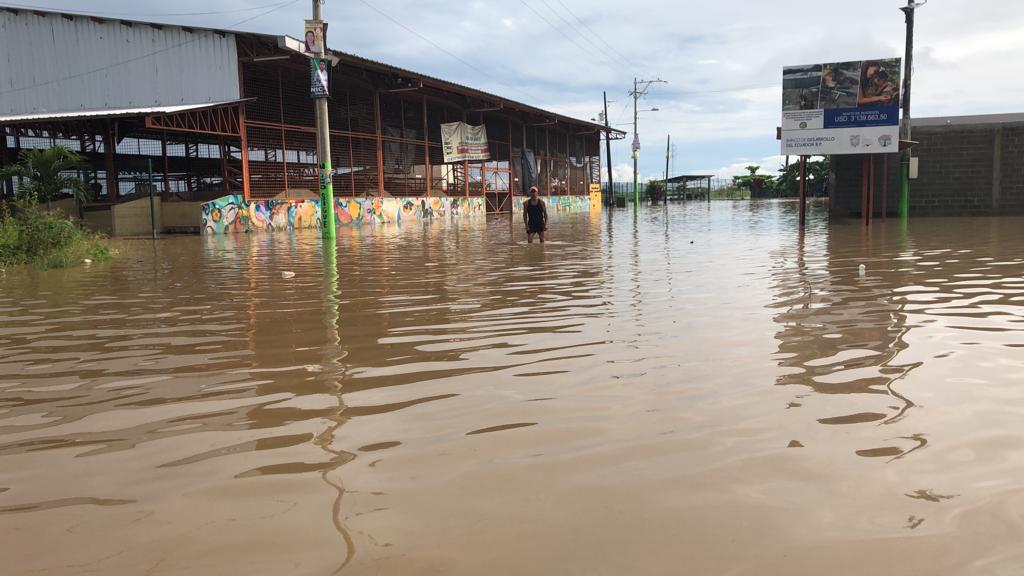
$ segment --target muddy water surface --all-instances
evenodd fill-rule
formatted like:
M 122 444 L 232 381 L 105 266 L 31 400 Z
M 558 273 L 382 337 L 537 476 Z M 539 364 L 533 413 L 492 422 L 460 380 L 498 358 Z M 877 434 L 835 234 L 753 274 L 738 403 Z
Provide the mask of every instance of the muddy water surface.
M 316 234 L 167 238 L 158 242 L 122 241 L 114 263 L 67 271 L 7 271 L 0 279 L 0 553 L 3 574 L 404 574 L 1024 574 L 1024 232 L 1024 219 L 920 219 L 903 231 L 898 224 L 828 223 L 816 205 L 806 235 L 796 235 L 793 203 L 716 203 L 558 217 L 547 246 L 523 245 L 520 227 L 498 219 L 339 231 L 336 256 L 324 255 Z

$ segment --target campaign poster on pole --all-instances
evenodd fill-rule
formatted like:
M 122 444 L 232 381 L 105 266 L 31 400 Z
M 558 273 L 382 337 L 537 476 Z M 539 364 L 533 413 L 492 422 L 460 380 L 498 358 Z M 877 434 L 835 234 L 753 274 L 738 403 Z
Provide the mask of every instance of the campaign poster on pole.
M 443 156 L 445 163 L 475 160 L 486 160 L 490 159 L 486 129 L 484 125 L 472 126 L 462 122 L 441 123 L 441 129 Z
M 782 155 L 868 154 L 898 151 L 901 58 L 839 62 L 784 67 L 783 72 Z
M 330 77 L 331 63 L 330 59 L 323 57 L 309 58 L 311 76 L 310 79 L 310 94 L 312 98 L 329 98 Z
M 305 20 L 304 35 L 304 44 L 303 49 L 306 54 L 311 56 L 323 54 L 325 49 L 326 24 L 322 21 L 318 20 Z

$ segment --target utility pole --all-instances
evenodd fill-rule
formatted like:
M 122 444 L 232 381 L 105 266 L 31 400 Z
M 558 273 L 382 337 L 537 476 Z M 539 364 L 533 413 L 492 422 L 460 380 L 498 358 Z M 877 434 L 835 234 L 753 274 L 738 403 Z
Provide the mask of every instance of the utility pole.
M 614 204 L 614 199 L 613 170 L 612 164 L 610 138 L 610 127 L 608 113 L 606 92 L 603 92 L 604 106 L 604 121 L 606 128 L 609 128 L 605 133 L 606 151 L 608 179 L 609 184 L 608 193 L 608 198 L 605 204 L 610 207 Z
M 328 103 L 326 96 L 315 98 L 315 115 L 317 139 L 317 155 L 320 166 L 320 176 L 319 180 L 322 233 L 322 238 L 333 240 L 336 236 L 333 193 L 332 170 L 330 155 L 330 145 Z M 312 0 L 312 17 L 314 21 L 322 21 L 322 3 L 327 0 Z M 324 34 L 321 58 L 327 58 L 326 34 Z
M 634 86 L 630 94 L 633 98 L 634 110 L 634 139 L 632 144 L 633 166 L 633 179 L 634 207 L 639 207 L 638 168 L 638 157 L 640 148 L 640 144 L 637 130 L 638 128 L 638 114 L 637 103 L 640 98 L 647 94 L 651 84 L 656 83 L 668 83 L 658 78 L 654 80 L 639 80 L 634 77 Z
M 925 4 L 927 0 L 916 2 L 912 0 L 907 0 L 907 6 L 899 9 L 905 13 L 906 31 L 906 41 L 904 61 L 904 80 L 902 102 L 903 114 L 900 140 L 909 141 L 911 137 L 911 84 L 913 68 L 913 41 L 915 12 L 916 8 Z M 898 207 L 900 218 L 905 220 L 909 215 L 909 199 L 911 151 L 909 146 L 901 152 L 901 170 L 902 182 Z
M 666 149 L 665 158 L 665 171 L 664 194 L 664 199 L 663 203 L 667 206 L 668 192 L 669 166 L 671 148 L 670 135 L 667 135 Z
M 634 108 L 634 138 L 632 144 L 633 174 L 634 209 L 639 206 L 639 199 L 638 176 L 637 172 L 638 168 L 639 140 L 637 129 L 638 122 L 637 101 L 639 97 L 637 89 L 637 79 L 634 77 L 634 87 L 632 92 Z

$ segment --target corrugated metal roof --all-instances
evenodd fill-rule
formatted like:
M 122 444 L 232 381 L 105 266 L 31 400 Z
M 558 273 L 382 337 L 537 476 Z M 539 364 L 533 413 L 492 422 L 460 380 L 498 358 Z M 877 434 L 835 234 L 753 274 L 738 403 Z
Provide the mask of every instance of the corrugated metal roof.
M 552 117 L 562 121 L 589 127 L 595 130 L 604 131 L 620 134 L 625 134 L 625 132 L 605 125 L 578 119 L 556 113 L 467 86 L 395 66 L 354 54 L 328 48 L 328 52 L 339 60 L 360 67 L 380 70 L 397 74 L 406 78 L 420 81 L 437 89 L 469 95 L 500 105 L 505 108 Z M 278 44 L 282 47 L 301 53 L 302 41 L 286 35 L 279 37 Z
M 239 98 L 239 88 L 236 43 L 233 35 L 222 32 L 110 20 L 24 10 L 0 11 L 0 115 L 14 115 L 81 110 L 140 108 L 220 102 Z
M 30 122 L 93 118 L 106 118 L 140 116 L 155 114 L 167 114 L 215 107 L 238 103 L 243 100 L 233 100 L 213 103 L 165 106 L 113 109 L 90 110 L 50 113 L 36 113 L 17 115 L 0 116 L 0 124 L 10 124 Z

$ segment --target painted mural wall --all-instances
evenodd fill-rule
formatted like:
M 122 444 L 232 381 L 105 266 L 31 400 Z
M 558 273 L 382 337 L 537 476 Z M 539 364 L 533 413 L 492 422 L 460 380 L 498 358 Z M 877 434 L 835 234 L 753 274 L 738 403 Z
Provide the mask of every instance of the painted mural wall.
M 203 204 L 202 209 L 203 232 L 215 234 L 264 230 L 290 230 L 306 228 L 317 228 L 321 226 L 319 200 L 246 200 L 240 195 L 230 195 Z M 336 198 L 334 213 L 337 225 L 383 224 L 416 221 L 426 218 L 445 217 L 451 218 L 486 214 L 486 204 L 483 198 L 412 197 L 408 198 Z
M 572 212 L 587 211 L 591 209 L 591 201 L 589 196 L 543 196 L 541 197 L 547 204 L 549 212 Z M 522 211 L 524 202 L 529 198 L 516 196 L 513 200 L 513 210 L 518 213 Z M 600 208 L 600 202 L 598 202 L 596 207 Z
M 202 233 L 217 234 L 266 230 L 289 230 L 321 227 L 319 200 L 246 200 L 240 195 L 230 195 L 202 204 Z M 405 198 L 336 198 L 334 212 L 337 225 L 383 224 L 409 222 L 432 218 L 455 218 L 486 214 L 486 203 L 483 197 L 409 197 Z M 588 196 L 553 196 L 545 198 L 550 210 L 557 212 L 587 211 L 592 207 Z M 523 198 L 517 197 L 514 201 L 514 209 L 521 213 Z

